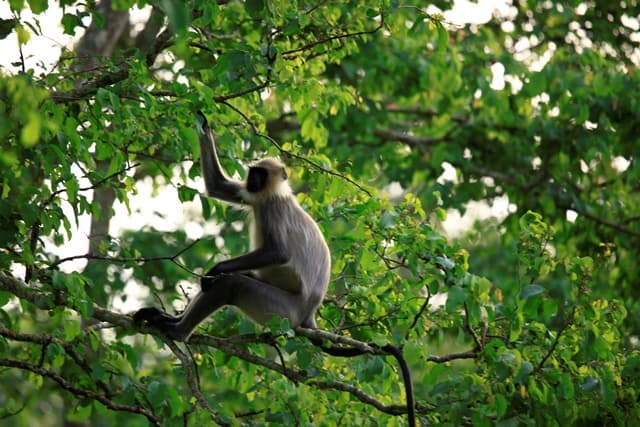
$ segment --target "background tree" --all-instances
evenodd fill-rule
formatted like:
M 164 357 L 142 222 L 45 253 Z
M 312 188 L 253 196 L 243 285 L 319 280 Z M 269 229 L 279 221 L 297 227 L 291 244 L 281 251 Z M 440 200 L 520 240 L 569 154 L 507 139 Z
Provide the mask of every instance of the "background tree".
M 519 2 L 496 9 L 485 24 L 454 24 L 450 2 L 434 2 L 428 9 L 394 1 L 351 2 L 189 1 L 80 3 L 10 0 L 13 15 L 0 21 L 0 36 L 17 35 L 16 64 L 0 78 L 0 308 L 0 417 L 15 425 L 60 425 L 59 412 L 67 424 L 104 425 L 247 424 L 302 425 L 405 424 L 405 398 L 395 362 L 374 347 L 390 343 L 401 348 L 412 369 L 420 423 L 489 425 L 628 424 L 639 417 L 640 356 L 638 352 L 639 310 L 637 261 L 640 236 L 639 168 L 640 87 L 638 74 L 640 26 L 637 2 Z M 279 318 L 261 329 L 230 308 L 217 312 L 186 347 L 136 329 L 118 306 L 138 284 L 152 291 L 148 301 L 178 308 L 204 269 L 247 248 L 241 212 L 201 197 L 193 112 L 204 110 L 216 132 L 225 168 L 242 175 L 242 162 L 266 155 L 280 155 L 288 164 L 302 204 L 318 220 L 333 252 L 333 282 L 318 319 L 325 339 L 376 353 L 344 360 L 326 356 L 308 341 L 309 331 L 293 330 Z M 115 200 L 127 206 L 146 181 L 159 193 L 177 187 L 176 208 L 184 211 L 185 224 L 198 224 L 197 232 L 159 230 L 152 219 L 146 227 L 115 234 L 112 220 Z M 61 23 L 68 34 L 84 29 L 72 53 L 65 52 L 51 72 L 28 68 L 21 47 L 41 32 L 40 21 L 53 6 L 63 8 Z M 448 215 L 469 210 L 474 201 L 509 204 L 504 216 L 479 223 L 456 240 L 444 238 L 440 224 Z M 90 217 L 89 247 L 70 257 L 59 253 Z M 143 25 L 130 25 L 134 4 L 150 10 Z M 218 224 L 215 233 L 202 232 L 205 221 Z

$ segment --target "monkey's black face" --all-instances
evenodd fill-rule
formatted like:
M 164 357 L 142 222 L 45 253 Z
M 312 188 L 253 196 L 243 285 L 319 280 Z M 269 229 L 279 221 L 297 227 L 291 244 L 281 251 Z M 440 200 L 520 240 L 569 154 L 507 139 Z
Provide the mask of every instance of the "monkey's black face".
M 267 183 L 268 179 L 268 171 L 261 167 L 251 167 L 248 174 L 247 181 L 247 191 L 254 193 L 259 192 L 264 189 Z

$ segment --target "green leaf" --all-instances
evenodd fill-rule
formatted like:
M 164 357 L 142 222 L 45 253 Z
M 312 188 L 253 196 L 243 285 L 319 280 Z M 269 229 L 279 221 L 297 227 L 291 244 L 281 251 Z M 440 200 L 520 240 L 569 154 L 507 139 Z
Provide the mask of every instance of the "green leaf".
M 81 423 L 85 421 L 89 420 L 93 409 L 93 405 L 80 405 L 74 406 L 72 410 L 66 412 L 65 416 L 67 420 L 76 423 Z
M 74 177 L 70 177 L 66 182 L 66 190 L 69 198 L 69 202 L 73 204 L 77 203 L 77 197 L 79 189 L 79 184 L 78 180 Z
M 75 35 L 75 28 L 78 26 L 82 26 L 82 24 L 79 17 L 76 15 L 65 13 L 62 18 L 61 22 L 63 26 L 65 34 Z
M 153 381 L 148 385 L 147 390 L 146 396 L 151 404 L 155 407 L 160 407 L 164 403 L 167 396 L 167 386 L 162 383 L 157 381 Z
M 24 7 L 24 0 L 9 0 L 9 4 L 12 11 L 20 12 Z
M 448 290 L 446 305 L 445 305 L 447 313 L 452 313 L 456 311 L 460 307 L 464 304 L 468 296 L 468 290 L 460 286 L 453 286 Z
M 173 0 L 162 0 L 162 6 L 169 20 L 169 27 L 173 34 L 184 34 L 190 24 L 189 12 L 185 3 L 181 1 Z
M 26 124 L 23 128 L 21 134 L 21 140 L 22 144 L 26 147 L 30 147 L 34 145 L 39 141 L 41 132 L 41 120 L 40 115 L 36 112 L 30 112 L 28 120 Z
M 14 29 L 15 28 L 18 21 L 15 19 L 0 19 L 0 40 L 5 39 Z
M 499 419 L 503 417 L 506 413 L 508 406 L 508 402 L 505 396 L 501 394 L 499 394 L 494 396 L 495 398 L 495 405 L 496 415 Z
M 200 195 L 200 200 L 204 219 L 210 219 L 212 214 L 212 206 L 214 202 L 209 198 L 203 195 Z
M 195 198 L 199 193 L 198 191 L 187 186 L 181 185 L 183 186 L 178 186 L 178 192 L 179 200 L 182 202 L 193 201 Z
M 2 307 L 8 303 L 14 296 L 12 293 L 4 291 L 0 291 L 0 307 Z
M 15 28 L 17 35 L 19 45 L 23 45 L 29 42 L 31 36 L 30 34 L 25 27 L 19 24 L 17 24 Z
M 380 218 L 379 222 L 379 226 L 382 228 L 392 228 L 396 225 L 398 217 L 398 213 L 396 211 L 392 210 L 386 210 L 382 215 Z
M 523 330 L 524 322 L 524 317 L 522 312 L 518 311 L 515 315 L 511 322 L 510 326 L 509 337 L 509 341 L 513 341 L 517 340 L 520 336 Z
M 79 321 L 75 319 L 69 319 L 64 322 L 63 326 L 64 332 L 64 338 L 66 341 L 70 341 L 81 334 L 81 326 Z
M 441 22 L 437 22 L 438 38 L 438 46 L 437 48 L 438 52 L 444 52 L 446 49 L 448 42 L 449 36 L 448 32 Z
M 28 1 L 30 8 L 34 14 L 39 14 L 47 10 L 48 9 L 49 1 L 47 0 L 28 0 Z
M 265 8 L 264 0 L 245 0 L 245 8 L 250 16 L 254 18 L 260 18 L 261 14 Z
M 137 0 L 113 0 L 112 2 L 112 6 L 114 10 L 127 10 L 134 6 L 135 5 Z
M 542 72 L 537 72 L 530 75 L 529 82 L 527 86 L 529 96 L 533 96 L 538 95 L 545 91 L 547 86 L 547 80 L 546 75 Z
M 381 374 L 384 367 L 384 363 L 383 358 L 370 356 L 366 357 L 365 361 L 361 366 L 360 364 L 361 369 L 357 372 L 357 376 L 359 381 L 371 381 L 380 377 L 380 373 Z
M 168 388 L 168 394 L 166 397 L 166 401 L 169 405 L 170 413 L 172 417 L 177 415 L 181 413 L 183 409 L 182 399 L 178 393 L 176 388 Z
M 136 350 L 131 346 L 125 343 L 121 342 L 117 344 L 121 353 L 123 353 L 131 368 L 134 373 L 139 369 L 139 363 L 138 354 Z
M 303 370 L 308 368 L 311 364 L 312 358 L 312 353 L 306 348 L 298 348 L 296 352 L 297 352 L 297 357 L 298 367 Z

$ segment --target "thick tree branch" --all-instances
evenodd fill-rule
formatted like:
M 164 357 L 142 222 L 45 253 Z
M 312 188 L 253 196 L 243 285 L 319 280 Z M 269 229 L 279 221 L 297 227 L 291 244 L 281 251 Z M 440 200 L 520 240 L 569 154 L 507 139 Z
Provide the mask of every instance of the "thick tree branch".
M 353 385 L 340 381 L 330 381 L 313 378 L 305 371 L 295 368 L 284 366 L 271 359 L 262 358 L 242 349 L 248 343 L 273 343 L 273 335 L 265 334 L 222 338 L 194 333 L 188 344 L 203 345 L 217 349 L 250 363 L 258 365 L 282 374 L 293 382 L 311 385 L 324 390 L 334 390 L 347 392 L 362 402 L 370 405 L 383 412 L 393 415 L 406 414 L 407 408 L 403 405 L 387 405 Z M 56 306 L 69 306 L 67 298 L 63 295 L 50 293 L 28 285 L 4 271 L 0 271 L 0 290 L 7 291 L 43 310 L 48 310 Z M 338 346 L 354 348 L 373 355 L 389 355 L 384 350 L 370 344 L 326 331 L 301 328 L 296 328 L 296 334 L 315 340 L 327 340 Z M 92 317 L 97 320 L 130 330 L 135 329 L 130 316 L 110 311 L 94 304 Z M 140 327 L 140 332 L 153 334 L 162 338 L 181 361 L 186 370 L 190 369 L 190 361 L 183 352 L 179 350 L 173 342 L 157 331 L 147 327 Z M 442 356 L 430 356 L 425 360 L 437 363 L 443 363 L 458 359 L 478 357 L 476 351 L 470 351 Z M 192 370 L 187 379 L 188 384 L 199 404 L 216 417 L 199 390 L 194 372 Z M 418 412 L 426 413 L 427 408 L 417 405 Z M 47 375 L 44 371 L 33 372 Z M 80 394 L 86 397 L 94 398 L 85 394 Z M 43 339 L 35 339 L 35 341 L 43 341 Z M 24 368 L 30 370 L 26 364 Z M 217 422 L 223 420 L 215 418 Z

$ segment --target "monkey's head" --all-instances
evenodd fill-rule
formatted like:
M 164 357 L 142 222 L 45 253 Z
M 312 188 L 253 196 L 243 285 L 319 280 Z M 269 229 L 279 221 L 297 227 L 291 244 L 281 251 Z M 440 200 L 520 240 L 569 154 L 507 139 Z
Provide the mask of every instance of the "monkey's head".
M 291 194 L 291 190 L 287 180 L 288 177 L 284 165 L 278 160 L 274 158 L 266 158 L 253 163 L 249 168 L 246 183 L 246 191 L 261 198 L 272 196 L 287 196 Z

